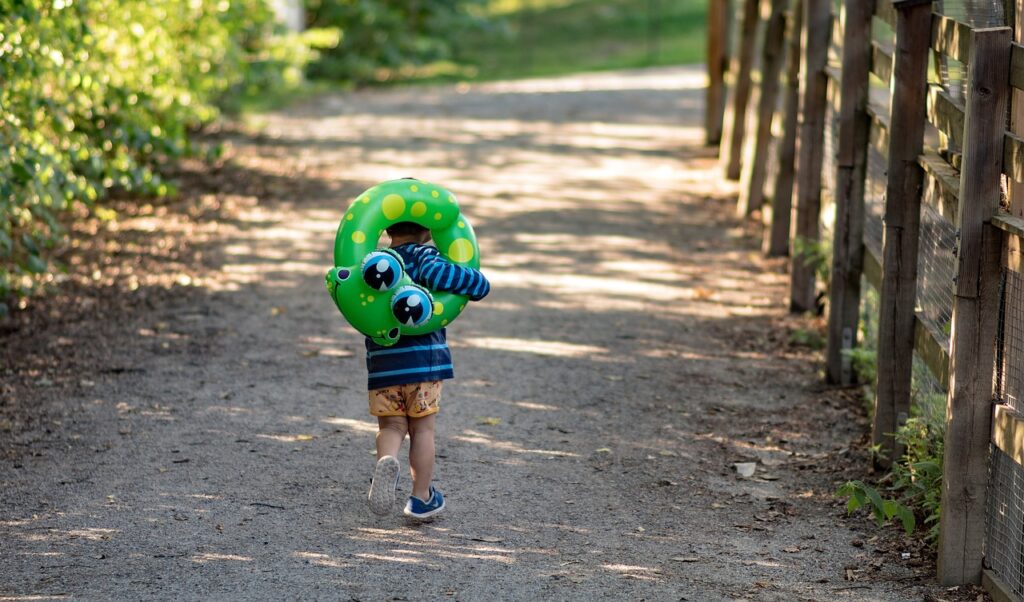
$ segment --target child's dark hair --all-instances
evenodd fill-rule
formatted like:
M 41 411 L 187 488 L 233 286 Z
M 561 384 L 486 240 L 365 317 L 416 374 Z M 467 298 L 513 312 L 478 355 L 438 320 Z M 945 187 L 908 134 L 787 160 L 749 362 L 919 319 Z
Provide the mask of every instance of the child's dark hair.
M 406 222 L 398 222 L 386 228 L 387 233 L 391 236 L 404 236 L 419 235 L 427 231 L 428 229 L 414 222 L 404 221 Z

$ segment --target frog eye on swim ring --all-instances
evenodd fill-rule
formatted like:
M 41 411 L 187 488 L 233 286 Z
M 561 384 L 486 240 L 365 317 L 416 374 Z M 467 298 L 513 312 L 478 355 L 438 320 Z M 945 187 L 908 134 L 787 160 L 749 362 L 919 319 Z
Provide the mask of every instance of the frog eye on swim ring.
M 397 290 L 391 302 L 392 313 L 401 324 L 408 326 L 418 326 L 426 322 L 432 317 L 433 309 L 433 300 L 427 291 L 419 286 L 408 285 L 402 287 Z
M 396 253 L 389 250 L 382 250 L 370 253 L 364 259 L 361 269 L 363 278 L 367 285 L 379 291 L 389 290 L 397 285 L 402 276 L 404 267 L 402 260 Z

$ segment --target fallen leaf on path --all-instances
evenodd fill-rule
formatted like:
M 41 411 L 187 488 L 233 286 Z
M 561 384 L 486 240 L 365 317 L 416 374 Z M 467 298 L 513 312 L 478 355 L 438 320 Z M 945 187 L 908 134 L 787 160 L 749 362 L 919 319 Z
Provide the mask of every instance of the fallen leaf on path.
M 501 419 L 496 417 L 478 417 L 478 423 L 483 425 L 492 426 L 496 426 L 501 423 Z
M 273 316 L 277 316 L 286 313 L 287 309 L 284 307 L 279 306 L 275 306 L 271 308 L 271 315 Z
M 492 536 L 477 536 L 454 533 L 449 534 L 450 538 L 491 543 L 499 543 L 505 541 L 501 538 Z
M 605 447 L 603 448 L 599 448 L 595 450 L 595 453 L 610 453 L 613 451 L 609 448 Z
M 788 553 L 797 553 L 801 551 L 801 548 L 800 548 L 796 546 L 790 546 L 792 547 L 788 547 L 782 548 L 782 551 Z
M 693 295 L 695 299 L 701 300 L 705 300 L 710 299 L 714 295 L 714 291 L 710 289 L 703 287 L 698 286 L 693 289 Z
M 305 434 L 298 434 L 300 435 L 296 435 L 295 440 L 298 441 L 311 441 L 315 439 L 315 435 Z
M 690 563 L 699 562 L 701 558 L 694 556 L 678 556 L 670 559 L 678 562 Z
M 756 463 L 750 462 L 745 462 L 741 463 L 734 463 L 734 467 L 739 476 L 744 478 L 748 478 L 753 476 L 756 470 Z
M 660 450 L 659 455 L 667 457 L 678 457 L 678 453 L 675 452 L 670 450 Z

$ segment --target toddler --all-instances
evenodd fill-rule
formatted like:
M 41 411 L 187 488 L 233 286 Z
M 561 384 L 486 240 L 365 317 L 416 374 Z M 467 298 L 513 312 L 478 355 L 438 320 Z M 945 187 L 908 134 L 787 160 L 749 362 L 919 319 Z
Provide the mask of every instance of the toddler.
M 438 411 L 443 381 L 454 377 L 450 351 L 447 345 L 445 328 L 425 335 L 403 335 L 394 346 L 383 347 L 366 338 L 370 414 L 377 416 L 379 429 L 376 438 L 377 461 L 368 496 L 369 508 L 378 515 L 385 515 L 393 509 L 400 470 L 397 455 L 406 435 L 410 437 L 409 462 L 413 481 L 412 492 L 404 508 L 404 515 L 416 519 L 426 519 L 441 513 L 445 507 L 444 495 L 432 485 L 435 456 L 435 419 Z M 456 265 L 448 261 L 433 247 L 426 244 L 431 238 L 430 230 L 411 222 L 399 222 L 386 229 L 391 239 L 390 247 L 402 257 L 407 273 L 414 282 L 434 291 L 448 291 L 478 301 L 490 292 L 490 283 L 478 270 Z

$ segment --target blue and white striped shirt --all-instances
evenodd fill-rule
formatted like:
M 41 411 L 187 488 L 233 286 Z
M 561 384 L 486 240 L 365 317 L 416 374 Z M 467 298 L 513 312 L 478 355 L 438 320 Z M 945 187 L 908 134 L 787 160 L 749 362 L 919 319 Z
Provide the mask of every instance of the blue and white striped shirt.
M 446 330 L 442 329 L 425 335 L 403 335 L 395 345 L 388 347 L 377 345 L 370 338 L 366 338 L 368 381 L 368 388 L 372 390 L 401 384 L 450 379 L 454 377 L 451 354 L 446 342 Z M 475 302 L 483 298 L 490 292 L 490 284 L 480 271 L 450 263 L 434 247 L 412 243 L 407 243 L 394 248 L 403 259 L 407 273 L 414 282 L 435 291 L 445 291 L 467 296 Z

